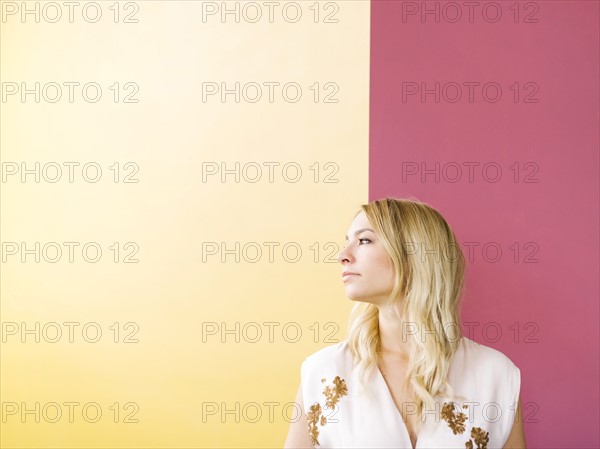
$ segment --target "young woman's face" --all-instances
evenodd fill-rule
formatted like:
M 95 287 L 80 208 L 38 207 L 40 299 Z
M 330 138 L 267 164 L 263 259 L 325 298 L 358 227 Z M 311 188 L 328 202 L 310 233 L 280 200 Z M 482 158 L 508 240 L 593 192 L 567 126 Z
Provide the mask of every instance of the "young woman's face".
M 357 273 L 353 275 L 345 276 L 341 278 L 344 285 L 347 297 L 352 300 L 371 303 L 377 305 L 384 305 L 393 287 L 394 274 L 392 262 L 377 236 L 372 229 L 371 224 L 362 210 L 356 217 L 349 228 L 345 245 L 338 257 L 338 261 L 342 264 L 342 272 Z

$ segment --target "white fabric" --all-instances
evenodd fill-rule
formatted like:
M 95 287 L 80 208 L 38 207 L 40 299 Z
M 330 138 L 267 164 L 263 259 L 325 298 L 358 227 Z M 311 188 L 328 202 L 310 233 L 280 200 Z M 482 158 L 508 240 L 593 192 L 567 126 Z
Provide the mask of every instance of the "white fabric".
M 363 392 L 359 394 L 357 369 L 352 370 L 352 356 L 346 340 L 339 343 L 328 346 L 306 357 L 301 366 L 301 385 L 305 414 L 309 414 L 311 405 L 318 403 L 327 422 L 315 424 L 319 435 L 313 442 L 317 448 L 400 448 L 413 449 L 407 429 L 380 370 L 369 380 L 368 387 L 372 392 L 372 399 Z M 436 395 L 437 410 L 429 410 L 416 442 L 416 448 L 469 448 L 469 440 L 474 448 L 502 448 L 508 437 L 512 428 L 519 396 L 521 379 L 519 368 L 505 355 L 497 350 L 480 344 L 463 336 L 451 365 L 448 380 L 456 395 L 461 395 L 465 400 L 456 400 L 453 408 L 456 416 L 462 411 L 466 417 L 463 431 L 455 434 L 447 419 L 440 417 L 443 404 L 452 402 Z M 333 409 L 325 408 L 327 399 L 324 391 L 327 386 L 334 387 L 333 381 L 337 375 L 343 380 L 348 392 L 339 396 Z M 487 444 L 477 444 L 471 432 L 473 428 L 480 428 L 489 438 Z

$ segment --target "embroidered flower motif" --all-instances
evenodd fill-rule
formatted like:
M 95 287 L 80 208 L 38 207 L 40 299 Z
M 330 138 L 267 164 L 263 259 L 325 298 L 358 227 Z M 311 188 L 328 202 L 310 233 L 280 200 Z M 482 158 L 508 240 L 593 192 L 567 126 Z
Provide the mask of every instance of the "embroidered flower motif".
M 489 441 L 489 432 L 485 431 L 479 427 L 474 427 L 471 431 L 471 436 L 474 440 L 475 443 L 479 449 L 487 449 L 487 444 Z M 471 446 L 472 449 L 472 443 Z
M 465 429 L 465 425 L 466 415 L 461 412 L 457 414 L 455 412 L 454 403 L 444 403 L 442 409 L 441 415 L 443 419 L 447 421 L 454 434 L 464 433 Z M 474 440 L 469 439 L 465 444 L 466 449 L 474 449 L 474 443 L 477 449 L 487 449 L 487 444 L 489 441 L 489 432 L 485 431 L 479 427 L 473 427 L 471 430 L 471 438 Z M 468 408 L 467 404 L 463 404 L 463 408 Z
M 455 414 L 455 410 L 454 403 L 444 403 L 442 409 L 441 415 L 443 419 L 447 421 L 449 426 L 455 435 L 461 433 L 465 432 L 465 422 L 467 417 L 464 413 L 460 412 L 457 414 Z
M 325 407 L 333 409 L 336 404 L 339 400 L 341 396 L 347 395 L 347 387 L 344 380 L 337 376 L 333 379 L 334 386 L 332 387 L 326 386 L 323 392 L 326 398 L 326 403 Z
M 313 445 L 319 445 L 318 438 L 319 432 L 317 427 L 322 410 L 320 405 L 317 401 L 315 404 L 311 405 L 309 411 L 307 415 L 307 419 L 309 432 Z
M 323 409 L 319 403 L 315 402 L 310 408 L 307 417 L 309 432 L 313 445 L 316 446 L 320 445 L 318 438 L 319 433 L 318 424 L 322 427 L 327 423 L 327 419 L 322 413 Z M 333 386 L 325 386 L 323 393 L 326 399 L 325 408 L 329 409 L 333 409 L 342 396 L 347 395 L 348 390 L 344 379 L 342 379 L 338 376 L 336 376 L 333 381 Z M 325 383 L 326 379 L 322 377 L 321 382 Z

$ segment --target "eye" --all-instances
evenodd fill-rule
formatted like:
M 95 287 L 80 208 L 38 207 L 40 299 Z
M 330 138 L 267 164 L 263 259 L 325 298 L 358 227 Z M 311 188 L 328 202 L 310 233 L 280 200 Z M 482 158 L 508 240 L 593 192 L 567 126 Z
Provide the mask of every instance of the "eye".
M 366 238 L 363 238 L 359 239 L 359 242 L 363 242 L 361 241 L 365 240 L 368 242 L 371 242 L 371 240 Z

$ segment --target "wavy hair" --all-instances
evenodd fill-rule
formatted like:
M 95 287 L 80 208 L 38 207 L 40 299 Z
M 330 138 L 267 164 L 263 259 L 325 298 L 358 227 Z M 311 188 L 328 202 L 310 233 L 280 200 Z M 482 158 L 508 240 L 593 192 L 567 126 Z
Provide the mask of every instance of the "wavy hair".
M 439 394 L 454 398 L 454 392 L 447 380 L 449 369 L 462 337 L 460 322 L 460 304 L 464 283 L 465 259 L 455 235 L 442 215 L 427 204 L 416 200 L 395 198 L 385 198 L 361 205 L 357 215 L 363 210 L 391 260 L 395 274 L 393 288 L 388 300 L 389 309 L 401 312 L 392 316 L 402 320 L 411 331 L 408 335 L 412 348 L 408 357 L 407 376 L 416 397 L 416 413 L 422 423 L 424 408 L 431 410 L 436 408 L 434 397 Z M 348 328 L 348 345 L 354 357 L 354 366 L 358 367 L 359 381 L 363 390 L 368 376 L 372 375 L 378 366 L 381 354 L 379 327 L 379 307 L 369 303 L 356 303 L 351 312 Z

